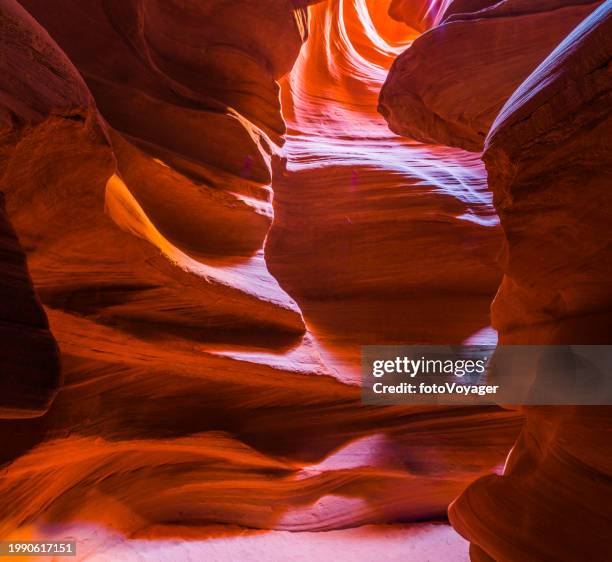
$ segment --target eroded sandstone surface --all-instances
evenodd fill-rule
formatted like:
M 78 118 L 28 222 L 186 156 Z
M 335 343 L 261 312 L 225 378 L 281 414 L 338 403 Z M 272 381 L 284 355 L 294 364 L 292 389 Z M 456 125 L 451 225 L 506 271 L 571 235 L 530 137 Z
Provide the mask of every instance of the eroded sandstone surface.
M 514 93 L 495 121 L 486 143 L 484 157 L 496 204 L 507 239 L 504 280 L 493 305 L 493 318 L 502 342 L 548 344 L 610 344 L 611 325 L 610 268 L 610 188 L 612 164 L 609 143 L 612 127 L 611 103 L 612 5 L 608 1 L 576 27 Z M 489 476 L 476 482 L 453 504 L 450 513 L 454 527 L 473 542 L 473 560 L 605 560 L 609 551 L 612 414 L 609 407 L 526 407 L 527 424 L 509 456 L 503 476 Z
M 443 517 L 450 502 L 469 486 L 450 512 L 456 527 L 471 542 L 475 560 L 564 559 L 575 555 L 578 536 L 589 536 L 591 560 L 600 553 L 609 465 L 607 413 L 592 409 L 518 411 L 500 408 L 364 408 L 358 391 L 359 347 L 365 343 L 456 343 L 495 340 L 488 308 L 497 290 L 492 318 L 503 342 L 589 342 L 607 330 L 609 259 L 607 191 L 609 120 L 609 2 L 566 39 L 512 96 L 518 85 L 599 2 L 553 0 L 542 2 L 459 0 L 453 2 L 241 0 L 237 1 L 121 0 L 0 0 L 2 67 L 0 107 L 0 183 L 7 203 L 0 217 L 1 258 L 0 325 L 8 330 L 0 386 L 17 390 L 18 413 L 0 402 L 0 418 L 38 415 L 36 419 L 0 419 L 1 480 L 0 534 L 44 538 L 51 528 L 117 542 L 207 538 L 211 523 L 233 538 L 232 526 L 300 533 Z M 552 532 L 573 524 L 578 513 L 582 521 L 558 543 Z M 527 422 L 502 477 L 502 465 L 527 415 Z M 412 100 L 409 109 L 389 94 L 396 86 Z M 381 102 L 398 138 L 375 108 L 385 79 Z M 413 64 L 416 80 L 397 72 L 406 60 Z M 7 369 L 28 383 L 23 389 L 10 384 Z M 531 523 L 531 513 L 547 522 L 543 531 Z M 483 164 L 477 153 L 490 128 Z M 504 260 L 496 260 L 506 238 Z M 549 506 L 559 518 L 545 517 Z
M 483 152 L 488 182 L 505 236 L 504 250 L 500 260 L 505 275 L 492 305 L 492 321 L 502 344 L 610 344 L 610 200 L 611 164 L 609 151 L 612 35 L 610 2 L 476 2 L 458 0 L 449 4 L 431 23 L 435 26 L 412 43 L 392 67 L 380 97 L 380 109 L 394 131 L 412 138 Z M 452 505 L 448 513 L 455 528 L 472 542 L 471 557 L 475 562 L 608 559 L 607 531 L 610 525 L 611 419 L 609 407 L 569 407 L 525 407 L 526 424 L 505 465 L 503 475 L 491 475 L 474 482 Z
M 18 217 L 13 214 L 11 192 L 28 189 L 14 170 L 21 148 L 29 143 L 34 130 L 51 112 L 55 113 L 54 120 L 71 127 L 74 106 L 88 107 L 92 102 L 83 81 L 67 58 L 29 14 L 15 2 L 7 0 L 0 4 L 1 15 L 0 22 L 0 71 L 2 75 L 0 86 L 0 257 L 2 275 L 0 279 L 0 352 L 2 371 L 0 375 L 0 418 L 25 417 L 40 415 L 47 409 L 59 386 L 61 380 L 58 350 L 54 339 L 49 331 L 47 317 L 34 291 L 23 249 L 29 242 L 16 234 L 13 224 L 20 226 Z M 10 201 L 5 205 L 5 193 Z
M 380 94 L 379 109 L 394 132 L 423 142 L 453 146 L 479 152 L 497 114 L 513 92 L 530 73 L 573 28 L 601 3 L 587 0 L 548 0 L 544 2 L 532 2 L 528 0 L 504 0 L 500 2 L 476 2 L 454 1 L 438 15 L 439 23 L 424 33 L 394 62 Z
M 421 408 L 364 408 L 355 374 L 360 340 L 432 339 L 436 323 L 466 295 L 476 303 L 465 320 L 457 310 L 444 325 L 444 333 L 458 342 L 488 326 L 487 304 L 500 278 L 493 257 L 501 236 L 484 183 L 484 168 L 473 155 L 394 142 L 375 110 L 376 94 L 392 57 L 379 53 L 380 35 L 367 22 L 365 6 L 345 5 L 341 14 L 333 2 L 320 5 L 309 25 L 304 2 L 92 2 L 23 0 L 36 22 L 13 2 L 3 0 L 1 13 L 18 12 L 25 28 L 44 34 L 27 48 L 40 49 L 41 40 L 56 58 L 22 62 L 30 81 L 15 94 L 30 121 L 10 120 L 3 139 L 11 150 L 2 184 L 9 218 L 27 256 L 31 278 L 61 352 L 64 385 L 44 415 L 32 420 L 2 420 L 0 436 L 5 475 L 1 482 L 0 528 L 3 536 L 44 533 L 45 524 L 101 527 L 132 537 L 172 533 L 183 538 L 211 523 L 303 532 L 444 516 L 447 505 L 471 480 L 496 468 L 519 430 L 521 416 L 492 406 L 480 410 Z M 320 90 L 348 81 L 368 107 L 345 152 L 356 153 L 365 137 L 355 134 L 369 119 L 374 136 L 366 163 L 355 160 L 329 174 L 328 193 L 296 190 L 304 176 L 287 175 L 299 155 L 288 127 L 298 127 L 292 114 L 306 111 L 299 96 L 320 100 L 316 121 L 355 103 L 349 96 L 332 105 Z M 333 53 L 337 72 L 327 85 L 307 76 L 332 38 L 323 34 L 326 20 L 337 37 L 348 27 L 362 55 L 348 45 Z M 449 262 L 449 279 L 436 281 L 441 271 L 426 250 L 445 226 L 466 237 L 457 256 L 440 244 L 436 251 Z M 394 237 L 414 233 L 410 251 L 433 267 L 431 272 L 402 274 L 405 252 Z M 305 225 L 319 220 L 324 237 L 338 239 L 322 255 Z M 408 28 L 386 20 L 371 6 L 375 19 L 399 45 Z M 292 70 L 310 26 L 317 46 Z M 430 284 L 436 296 L 424 302 L 402 297 Z M 387 229 L 387 241 L 379 248 L 366 239 L 373 227 Z M 379 292 L 390 289 L 393 297 L 382 311 L 374 306 Z M 397 155 L 388 165 L 372 163 L 391 146 Z M 330 126 L 326 143 L 342 143 L 343 131 Z M 276 192 L 277 230 L 267 234 L 273 217 L 272 190 Z M 336 227 L 354 220 L 358 243 L 352 246 L 352 231 Z M 294 250 L 284 251 L 278 235 L 283 229 Z M 404 220 L 392 205 L 416 209 Z M 318 297 L 327 294 L 339 300 L 329 309 Z M 318 198 L 332 213 L 313 214 Z M 358 268 L 346 259 L 347 249 L 364 263 Z M 370 62 L 353 78 L 361 55 Z M 397 310 L 395 320 L 385 325 L 389 310 Z M 296 221 L 293 211 L 302 209 L 304 221 Z M 283 115 L 278 82 L 283 84 Z M 479 279 L 472 286 L 469 268 Z M 457 295 L 447 294 L 454 281 Z

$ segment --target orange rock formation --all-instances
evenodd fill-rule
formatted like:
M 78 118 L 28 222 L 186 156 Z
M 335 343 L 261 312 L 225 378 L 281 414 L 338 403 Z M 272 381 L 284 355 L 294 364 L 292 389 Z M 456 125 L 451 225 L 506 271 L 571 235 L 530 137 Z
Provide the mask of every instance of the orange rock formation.
M 529 74 L 598 2 L 550 0 L 535 8 L 525 1 L 253 0 L 53 0 L 0 0 L 0 188 L 7 202 L 0 212 L 0 463 L 0 537 L 48 538 L 66 528 L 77 537 L 103 532 L 123 539 L 202 538 L 210 524 L 299 532 L 442 518 L 453 499 L 452 520 L 479 559 L 518 560 L 535 543 L 537 555 L 569 559 L 580 536 L 590 536 L 590 560 L 600 551 L 606 478 L 610 475 L 606 413 L 600 410 L 531 411 L 503 476 L 495 476 L 523 425 L 524 412 L 499 408 L 364 407 L 359 392 L 359 349 L 362 344 L 495 342 L 488 307 L 496 292 L 492 318 L 503 342 L 568 342 L 578 333 L 588 342 L 607 327 L 609 259 L 606 194 L 609 128 L 609 1 L 572 33 L 534 73 Z M 568 526 L 578 511 L 582 521 L 560 546 L 552 546 L 553 520 L 541 514 L 552 504 Z M 542 530 L 530 520 L 532 512 L 546 520 Z M 478 153 L 486 136 L 485 168 Z M 505 261 L 497 265 L 505 234 Z M 594 508 L 579 511 L 584 497 Z M 577 191 L 578 176 L 590 179 Z
M 530 73 L 571 30 L 601 2 L 586 0 L 552 0 L 533 2 L 529 0 L 467 1 L 455 0 L 439 17 L 441 23 L 422 35 L 394 62 L 381 93 L 379 109 L 395 132 L 424 142 L 437 143 L 480 152 L 491 124 L 510 95 Z
M 591 14 L 547 57 L 510 98 L 495 121 L 486 142 L 484 159 L 507 241 L 504 279 L 493 305 L 493 318 L 502 342 L 549 344 L 611 344 L 612 302 L 609 286 L 612 265 L 610 259 L 610 185 L 612 161 L 608 144 L 612 131 L 611 105 L 612 5 L 608 2 Z M 612 415 L 609 407 L 526 407 L 527 423 L 508 459 L 503 476 L 490 476 L 473 483 L 449 511 L 454 527 L 473 542 L 473 560 L 606 560 L 610 553 L 609 541 L 612 462 Z
M 357 384 L 358 346 L 366 337 L 381 341 L 434 339 L 434 323 L 466 296 L 476 305 L 464 319 L 458 311 L 444 323 L 444 336 L 459 342 L 487 325 L 486 305 L 499 281 L 494 259 L 499 233 L 477 159 L 462 152 L 422 147 L 392 137 L 375 111 L 376 93 L 392 56 L 378 51 L 383 38 L 364 18 L 379 6 L 323 4 L 312 12 L 313 41 L 283 85 L 286 120 L 292 129 L 283 161 L 278 155 L 285 131 L 276 80 L 289 72 L 307 32 L 306 10 L 275 0 L 264 10 L 253 2 L 190 5 L 174 2 L 23 2 L 38 24 L 11 0 L 1 5 L 25 29 L 14 40 L 30 47 L 32 81 L 20 99 L 29 121 L 11 120 L 11 153 L 3 178 L 8 214 L 26 251 L 34 286 L 44 304 L 61 351 L 65 384 L 47 413 L 33 420 L 3 420 L 1 436 L 7 475 L 0 484 L 5 502 L 0 518 L 3 537 L 42 522 L 102 524 L 127 534 L 151 533 L 158 524 L 191 525 L 229 523 L 268 529 L 315 530 L 442 516 L 450 502 L 468 482 L 498 466 L 516 434 L 521 417 L 498 409 L 364 408 Z M 297 117 L 315 107 L 324 88 L 348 93 L 344 80 L 353 81 L 356 93 L 327 108 L 356 117 L 351 140 L 331 125 L 323 143 L 348 143 L 347 152 L 365 156 L 334 165 L 334 152 L 322 148 L 314 165 L 328 171 L 330 213 L 316 214 L 316 200 L 325 201 L 321 186 L 300 194 L 294 184 L 307 176 L 292 175 L 300 139 L 317 133 Z M 346 32 L 350 43 L 333 53 L 337 65 L 365 64 L 375 75 L 315 77 L 322 52 Z M 439 244 L 435 254 L 449 264 L 444 270 L 427 250 L 447 228 L 459 242 L 459 254 Z M 317 220 L 322 230 L 321 251 L 304 252 L 314 241 L 304 224 Z M 264 253 L 261 248 L 272 218 L 272 167 L 278 219 Z M 410 38 L 401 24 L 388 23 L 389 40 L 401 45 Z M 431 272 L 415 266 L 402 274 L 409 250 L 428 262 Z M 368 238 L 376 225 L 388 230 L 383 246 Z M 388 166 L 374 164 L 385 149 L 397 152 Z M 418 304 L 418 291 L 430 285 L 432 300 Z M 268 272 L 268 263 L 286 290 L 303 305 L 305 313 Z M 25 40 L 33 28 L 43 35 L 32 46 Z M 377 311 L 376 298 L 385 291 L 391 299 Z M 300 156 L 307 161 L 320 140 L 316 140 Z M 371 147 L 366 145 L 362 124 L 371 128 Z M 415 238 L 407 249 L 397 237 Z M 349 251 L 363 263 L 351 265 Z M 397 316 L 385 327 L 391 308 Z M 302 207 L 301 223 L 292 213 Z M 323 241 L 334 235 L 336 247 Z
M 420 38 L 394 63 L 381 94 L 381 110 L 393 129 L 410 137 L 478 150 L 484 141 L 483 159 L 506 241 L 501 261 L 505 274 L 492 307 L 492 321 L 503 344 L 610 344 L 610 229 L 611 219 L 609 195 L 610 171 L 611 100 L 612 3 L 544 2 L 536 5 L 508 0 L 484 6 L 472 14 L 468 2 L 453 2 L 437 26 Z M 503 474 L 484 477 L 468 487 L 449 509 L 453 527 L 471 541 L 472 561 L 607 560 L 609 556 L 611 449 L 612 418 L 608 407 L 523 407 L 527 423 L 506 462 Z M 476 52 L 504 64 L 483 64 Z

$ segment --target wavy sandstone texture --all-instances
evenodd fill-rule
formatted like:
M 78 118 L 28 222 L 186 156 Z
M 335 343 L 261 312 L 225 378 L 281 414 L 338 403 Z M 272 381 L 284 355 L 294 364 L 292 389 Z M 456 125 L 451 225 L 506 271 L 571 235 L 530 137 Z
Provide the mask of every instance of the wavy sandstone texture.
M 504 280 L 493 305 L 493 318 L 503 343 L 569 344 L 574 343 L 609 344 L 612 333 L 610 283 L 612 271 L 610 226 L 612 219 L 610 191 L 612 168 L 609 140 L 612 133 L 612 75 L 610 65 L 612 54 L 612 2 L 606 2 L 572 31 L 514 93 L 495 120 L 485 146 L 484 160 L 507 242 Z M 506 464 L 503 476 L 488 476 L 471 485 L 451 507 L 450 514 L 454 527 L 472 542 L 473 561 L 609 560 L 609 541 L 612 464 L 612 416 L 609 407 L 560 407 L 556 408 L 526 408 L 527 423 Z
M 450 3 L 442 1 L 436 16 L 440 23 L 422 35 L 394 62 L 380 94 L 379 109 L 394 132 L 423 142 L 454 146 L 479 152 L 494 119 L 506 101 L 522 81 L 581 20 L 602 2 L 587 0 L 512 0 L 492 1 L 456 0 Z
M 463 342 L 489 325 L 488 306 L 501 278 L 495 259 L 501 246 L 501 235 L 486 187 L 484 168 L 478 157 L 460 150 L 423 145 L 394 136 L 376 110 L 377 96 L 393 58 L 417 35 L 403 25 L 388 21 L 385 2 L 361 2 L 329 2 L 312 7 L 311 33 L 290 76 L 283 83 L 283 111 L 288 127 L 284 159 L 275 170 L 275 220 L 266 245 L 269 268 L 284 288 L 298 299 L 310 329 L 333 350 L 332 367 L 340 360 L 338 368 L 343 375 L 359 362 L 359 346 L 365 342 Z
M 363 343 L 496 341 L 487 308 L 502 281 L 492 312 L 503 342 L 593 340 L 582 324 L 606 333 L 609 232 L 605 139 L 609 138 L 609 1 L 571 35 L 512 97 L 493 126 L 484 159 L 462 149 L 478 150 L 498 111 L 525 77 L 597 3 L 458 0 L 454 2 L 223 0 L 1 0 L 0 180 L 7 206 L 0 216 L 0 321 L 8 351 L 22 350 L 33 365 L 8 354 L 8 369 L 30 385 L 16 396 L 20 415 L 0 402 L 0 418 L 39 414 L 35 419 L 0 419 L 0 537 L 80 539 L 80 557 L 90 560 L 200 559 L 285 560 L 291 547 L 324 559 L 465 560 L 467 544 L 445 526 L 412 527 L 401 523 L 444 517 L 449 504 L 474 480 L 450 511 L 454 524 L 471 541 L 474 560 L 577 560 L 577 551 L 599 561 L 609 512 L 609 420 L 605 410 L 528 410 L 526 426 L 501 476 L 482 476 L 498 472 L 523 423 L 523 413 L 499 408 L 364 408 L 359 394 L 359 348 Z M 431 131 L 431 104 L 401 114 L 438 147 L 395 136 L 376 109 L 379 92 L 397 55 L 428 68 L 407 84 L 440 87 L 432 96 L 442 104 Z M 496 260 L 504 238 L 487 186 L 487 171 L 507 239 L 504 278 Z M 45 377 L 42 395 L 27 396 L 34 377 Z M 49 406 L 61 376 L 53 337 L 60 347 L 63 385 Z M 449 42 L 429 44 L 442 28 Z M 496 43 L 483 51 L 482 38 Z
M 358 352 L 361 342 L 463 340 L 490 335 L 487 305 L 500 279 L 494 256 L 502 239 L 478 158 L 462 151 L 424 146 L 392 136 L 375 110 L 375 98 L 392 59 L 415 35 L 388 19 L 382 2 L 328 2 L 312 8 L 310 24 L 302 1 L 230 2 L 23 0 L 36 22 L 13 1 L 0 1 L 0 22 L 16 33 L 2 40 L 29 50 L 3 77 L 15 90 L 2 90 L 0 115 L 9 115 L 1 139 L 8 155 L 1 172 L 7 214 L 26 253 L 32 279 L 61 352 L 64 385 L 46 413 L 37 419 L 1 421 L 0 534 L 4 537 L 80 536 L 97 556 L 120 543 L 142 555 L 147 548 L 125 539 L 206 538 L 209 524 L 302 532 L 437 518 L 468 483 L 498 467 L 522 424 L 521 416 L 500 409 L 364 408 L 357 385 Z M 425 543 L 459 540 L 432 527 Z M 20 277 L 34 302 L 22 255 Z M 273 188 L 277 220 L 271 232 Z M 309 26 L 313 38 L 300 53 Z M 286 122 L 280 114 L 280 79 Z M 405 272 L 406 261 L 425 262 Z M 332 58 L 319 71 L 327 48 Z M 378 308 L 381 292 L 389 295 Z
M 0 6 L 2 16 L 0 20 L 0 72 L 2 76 L 0 87 L 0 267 L 2 273 L 0 280 L 0 418 L 25 417 L 40 415 L 46 411 L 60 384 L 60 370 L 58 350 L 54 339 L 49 331 L 47 317 L 34 292 L 23 248 L 10 221 L 18 219 L 8 209 L 11 219 L 7 216 L 4 193 L 20 189 L 20 178 L 14 174 L 14 164 L 19 158 L 20 148 L 32 139 L 32 129 L 41 123 L 52 109 L 58 113 L 56 120 L 69 122 L 70 115 L 61 115 L 75 104 L 87 105 L 90 100 L 85 86 L 74 68 L 41 27 L 15 2 L 3 1 Z M 30 70 L 25 74 L 22 69 L 28 66 Z

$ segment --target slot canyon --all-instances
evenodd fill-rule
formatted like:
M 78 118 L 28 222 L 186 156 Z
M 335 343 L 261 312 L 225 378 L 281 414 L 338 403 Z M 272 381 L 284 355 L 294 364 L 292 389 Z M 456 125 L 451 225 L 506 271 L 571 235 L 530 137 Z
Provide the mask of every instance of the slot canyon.
M 361 348 L 365 345 L 433 344 L 612 345 L 611 243 L 612 131 L 612 0 L 0 0 L 0 541 L 76 540 L 78 561 L 285 561 L 604 562 L 612 560 L 612 411 L 609 406 L 522 406 L 364 405 L 361 396 Z

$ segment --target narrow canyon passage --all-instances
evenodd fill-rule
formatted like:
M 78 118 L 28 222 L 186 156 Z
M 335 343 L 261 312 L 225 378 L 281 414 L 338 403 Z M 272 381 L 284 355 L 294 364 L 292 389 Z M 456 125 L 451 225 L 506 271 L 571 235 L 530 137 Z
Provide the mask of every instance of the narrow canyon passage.
M 193 560 L 267 562 L 319 560 L 492 562 L 609 561 L 612 423 L 604 392 L 591 402 L 511 402 L 525 405 L 368 405 L 361 395 L 360 350 L 362 345 L 495 343 L 551 347 L 562 346 L 611 344 L 610 227 L 612 0 L 0 0 L 0 540 L 76 540 L 78 560 L 123 562 Z M 511 386 L 513 375 L 541 377 L 566 373 L 553 361 L 518 367 L 500 381 Z M 564 353 L 576 387 L 605 378 L 591 364 L 577 365 Z
M 595 561 L 609 542 L 610 415 L 595 407 L 368 406 L 360 398 L 360 349 L 370 344 L 540 344 L 610 343 L 610 75 L 612 0 L 0 0 L 0 540 L 78 540 L 78 560 L 123 562 L 193 560 L 273 562 L 308 560 L 394 561 L 574 561 L 581 551 Z
M 303 9 L 292 3 L 271 2 L 268 12 L 249 2 L 247 15 L 231 3 L 203 7 L 163 1 L 97 2 L 86 8 L 80 1 L 0 0 L 20 50 L 29 34 L 56 57 L 33 68 L 26 93 L 62 72 L 70 112 L 60 113 L 46 91 L 25 100 L 36 108 L 7 152 L 3 181 L 8 215 L 22 244 L 35 288 L 60 351 L 63 382 L 52 403 L 20 404 L 1 420 L 0 530 L 3 537 L 78 537 L 90 559 L 137 559 L 152 551 L 163 561 L 179 554 L 194 557 L 224 555 L 252 546 L 273 555 L 291 542 L 327 556 L 339 544 L 365 559 L 384 542 L 394 560 L 409 552 L 419 562 L 433 545 L 454 545 L 448 559 L 464 560 L 466 545 L 447 525 L 412 526 L 421 521 L 445 522 L 447 505 L 478 477 L 499 471 L 524 421 L 516 412 L 499 408 L 365 407 L 359 393 L 359 349 L 363 344 L 495 342 L 488 309 L 502 277 L 496 261 L 503 240 L 479 154 L 420 143 L 394 135 L 377 109 L 379 92 L 393 61 L 419 33 L 387 16 L 388 0 L 328 0 Z M 248 28 L 248 15 L 260 18 L 262 32 Z M 230 21 L 222 41 L 214 34 Z
M 486 173 L 478 154 L 440 146 L 428 146 L 394 135 L 377 109 L 378 95 L 391 63 L 419 33 L 389 17 L 386 2 L 377 0 L 326 2 L 311 7 L 310 34 L 290 75 L 281 82 L 283 111 L 288 127 L 284 149 L 285 160 L 274 171 L 275 220 L 267 241 L 266 256 L 271 273 L 298 302 L 309 327 L 323 343 L 327 361 L 333 364 L 342 378 L 356 379 L 360 345 L 382 343 L 430 343 L 495 342 L 495 333 L 489 329 L 489 305 L 499 284 L 500 274 L 496 261 L 502 236 L 486 184 Z

